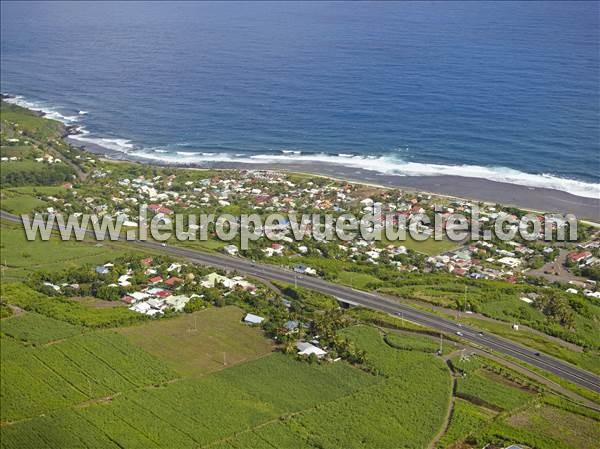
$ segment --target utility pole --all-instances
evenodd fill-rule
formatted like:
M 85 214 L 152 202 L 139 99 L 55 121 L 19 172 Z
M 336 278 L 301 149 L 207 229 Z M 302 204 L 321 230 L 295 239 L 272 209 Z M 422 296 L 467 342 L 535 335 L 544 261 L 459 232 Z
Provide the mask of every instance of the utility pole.
M 443 335 L 440 331 L 440 350 L 439 348 L 440 355 L 443 354 Z

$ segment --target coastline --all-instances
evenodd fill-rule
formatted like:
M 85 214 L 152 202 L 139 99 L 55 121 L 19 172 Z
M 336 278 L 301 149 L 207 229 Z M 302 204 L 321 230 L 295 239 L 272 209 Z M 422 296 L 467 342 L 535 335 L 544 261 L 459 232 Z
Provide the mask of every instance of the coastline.
M 99 145 L 78 142 L 65 136 L 67 140 L 72 146 L 80 148 L 112 161 L 123 161 L 143 163 L 148 165 L 203 169 L 235 169 L 276 170 L 302 173 L 387 188 L 397 188 L 455 198 L 497 203 L 509 206 L 513 206 L 536 212 L 563 213 L 571 213 L 581 220 L 585 220 L 595 223 L 600 223 L 600 199 L 577 196 L 566 192 L 544 188 L 537 188 L 476 178 L 445 175 L 427 176 L 404 176 L 383 174 L 372 170 L 355 168 L 334 164 L 301 162 L 291 163 L 273 163 L 265 164 L 257 163 L 215 162 L 203 164 L 191 163 L 182 164 L 147 159 L 122 152 L 108 149 Z
M 147 158 L 123 151 L 112 149 L 96 143 L 79 140 L 77 136 L 87 135 L 85 128 L 73 120 L 69 121 L 62 114 L 21 105 L 22 101 L 13 101 L 18 97 L 3 93 L 2 99 L 26 108 L 37 114 L 60 122 L 64 128 L 63 139 L 74 147 L 83 149 L 111 161 L 125 161 L 165 167 L 169 166 L 196 169 L 232 169 L 275 170 L 301 173 L 347 181 L 384 188 L 395 188 L 453 198 L 495 203 L 516 207 L 538 213 L 573 213 L 578 219 L 590 222 L 600 227 L 600 199 L 576 195 L 560 190 L 542 187 L 534 187 L 476 177 L 439 174 L 440 175 L 409 175 L 387 174 L 372 169 L 347 166 L 330 162 L 300 161 L 262 163 L 258 162 L 225 162 L 209 161 L 204 163 L 194 162 L 177 162 Z

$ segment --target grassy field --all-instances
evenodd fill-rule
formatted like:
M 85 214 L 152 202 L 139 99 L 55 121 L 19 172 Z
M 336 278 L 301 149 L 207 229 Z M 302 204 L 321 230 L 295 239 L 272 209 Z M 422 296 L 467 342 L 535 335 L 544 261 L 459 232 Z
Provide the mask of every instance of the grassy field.
M 475 405 L 463 399 L 455 398 L 452 414 L 448 428 L 436 446 L 439 448 L 444 448 L 449 447 L 456 443 L 466 440 L 473 434 L 483 427 L 485 427 L 496 414 L 491 411 Z
M 179 373 L 186 376 L 198 376 L 263 356 L 273 350 L 273 343 L 264 337 L 261 330 L 243 324 L 241 320 L 244 314 L 238 307 L 229 306 L 222 308 L 211 308 L 191 314 L 186 314 L 167 320 L 150 321 L 141 325 L 118 329 L 119 333 L 126 336 L 137 345 L 152 354 L 165 360 Z
M 2 221 L 0 225 L 0 245 L 2 256 L 2 273 L 3 281 L 7 282 L 24 279 L 31 272 L 41 270 L 59 270 L 71 267 L 77 267 L 83 264 L 98 264 L 117 257 L 129 254 L 144 254 L 144 252 L 133 249 L 125 244 L 104 242 L 100 244 L 92 241 L 87 242 L 63 241 L 54 235 L 47 241 L 36 240 L 31 242 L 27 240 L 23 229 L 14 224 Z
M 2 337 L 1 366 L 2 383 L 0 388 L 2 401 L 1 421 L 11 421 L 28 418 L 96 398 L 104 397 L 145 385 L 164 382 L 173 377 L 166 365 L 128 342 L 126 338 L 112 332 L 104 331 L 85 335 L 72 337 L 54 344 L 36 348 L 25 346 L 9 337 Z
M 241 309 L 225 307 L 122 329 L 120 334 L 110 331 L 93 331 L 72 337 L 70 328 L 53 327 L 52 320 L 47 321 L 45 334 L 22 337 L 28 344 L 37 339 L 42 346 L 27 346 L 10 337 L 2 336 L 2 420 L 25 419 L 0 428 L 0 448 L 184 448 L 273 449 L 397 448 L 425 448 L 443 427 L 452 392 L 450 373 L 442 359 L 430 353 L 436 343 L 426 336 L 389 334 L 385 336 L 376 328 L 362 325 L 345 329 L 341 334 L 367 353 L 367 364 L 378 376 L 343 362 L 311 364 L 280 353 L 260 354 L 256 348 L 272 349 L 259 330 L 241 325 Z M 484 442 L 530 442 L 542 449 L 592 449 L 597 437 L 598 415 L 560 400 L 547 400 L 491 370 L 482 359 L 454 360 L 454 367 L 467 375 L 458 379 L 458 392 L 474 402 L 456 398 L 449 425 L 436 447 L 481 447 Z M 237 350 L 248 362 L 223 366 L 210 355 L 216 344 Z M 34 315 L 27 313 L 3 320 L 3 325 Z M 550 428 L 555 418 L 564 424 L 558 430 Z M 186 370 L 191 377 L 172 379 Z M 53 344 L 57 336 L 66 338 Z
M 131 311 L 124 304 L 119 303 L 114 307 L 98 307 L 85 301 L 63 297 L 49 297 L 32 289 L 21 283 L 2 284 L 2 299 L 5 303 L 14 305 L 31 312 L 78 326 L 83 326 L 93 328 L 104 328 L 130 325 L 134 323 L 147 320 L 147 316 Z
M 68 323 L 43 316 L 36 313 L 24 312 L 24 313 L 7 318 L 0 321 L 0 332 L 24 343 L 35 345 L 39 345 L 74 336 L 83 333 L 85 329 Z
M 331 365 L 311 365 L 280 354 L 274 354 L 206 377 L 178 381 L 159 388 L 141 389 L 115 396 L 112 400 L 66 410 L 47 416 L 4 427 L 0 430 L 2 437 L 0 446 L 4 448 L 72 447 L 171 448 L 202 447 L 233 438 L 245 432 L 250 433 L 302 407 L 315 408 L 318 404 L 337 399 L 373 384 L 374 377 L 345 364 Z M 278 447 L 297 447 L 298 436 L 287 426 L 279 430 L 278 442 L 284 437 L 292 444 Z M 258 372 L 263 378 L 255 378 L 257 384 L 247 383 L 248 370 Z M 282 393 L 274 396 L 268 391 L 271 384 Z M 277 432 L 270 437 L 276 438 Z M 291 398 L 291 403 L 284 399 Z
M 423 241 L 419 241 L 412 238 L 408 232 L 405 240 L 399 241 L 390 241 L 386 239 L 381 240 L 385 244 L 392 244 L 396 246 L 404 246 L 409 249 L 431 256 L 434 256 L 460 247 L 460 243 L 445 239 L 437 241 L 432 238 Z
M 546 405 L 543 405 L 538 408 L 524 410 L 507 418 L 503 423 L 519 431 L 524 431 L 530 434 L 542 436 L 549 441 L 545 445 L 550 446 L 557 441 L 563 446 L 575 448 L 590 448 L 598 445 L 600 441 L 600 423 L 596 420 L 587 417 L 574 414 L 558 408 Z
M 33 209 L 50 206 L 50 204 L 36 197 L 37 194 L 48 195 L 55 195 L 63 193 L 66 189 L 60 186 L 39 186 L 35 187 L 19 187 L 3 188 L 0 194 L 0 202 L 2 210 L 18 215 L 23 214 L 31 214 Z

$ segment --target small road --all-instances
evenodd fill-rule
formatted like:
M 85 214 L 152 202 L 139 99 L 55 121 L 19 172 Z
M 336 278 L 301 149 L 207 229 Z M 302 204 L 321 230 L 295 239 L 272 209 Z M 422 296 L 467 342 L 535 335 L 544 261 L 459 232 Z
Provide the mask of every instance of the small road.
M 571 281 L 583 283 L 586 283 L 586 278 L 576 276 L 569 272 L 565 267 L 567 256 L 569 251 L 565 249 L 561 249 L 555 260 L 547 263 L 542 267 L 538 269 L 530 270 L 527 274 L 530 276 L 539 276 L 544 278 L 551 282 L 558 282 L 556 281 L 567 283 Z
M 480 332 L 468 326 L 459 324 L 451 320 L 420 310 L 373 293 L 366 292 L 335 284 L 316 277 L 299 275 L 288 269 L 265 264 L 261 264 L 242 258 L 172 246 L 164 246 L 156 242 L 126 241 L 133 246 L 144 248 L 169 254 L 187 259 L 192 262 L 226 270 L 238 272 L 263 279 L 285 282 L 333 296 L 344 302 L 395 315 L 401 315 L 408 320 L 450 334 L 460 333 L 461 338 L 481 348 L 486 348 L 514 358 L 556 375 L 564 379 L 600 394 L 600 377 L 570 364 L 516 343 L 494 335 Z M 0 210 L 0 218 L 22 224 L 19 217 Z

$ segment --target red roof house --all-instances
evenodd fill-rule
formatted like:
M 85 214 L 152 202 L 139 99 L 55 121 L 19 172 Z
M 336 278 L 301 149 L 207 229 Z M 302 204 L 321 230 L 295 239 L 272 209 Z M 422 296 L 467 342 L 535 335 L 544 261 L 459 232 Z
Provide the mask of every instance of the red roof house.
M 173 286 L 179 283 L 183 282 L 184 281 L 180 278 L 176 277 L 170 277 L 164 282 L 166 285 Z
M 156 284 L 162 282 L 162 277 L 160 276 L 155 276 L 151 278 L 147 281 L 151 284 Z

